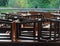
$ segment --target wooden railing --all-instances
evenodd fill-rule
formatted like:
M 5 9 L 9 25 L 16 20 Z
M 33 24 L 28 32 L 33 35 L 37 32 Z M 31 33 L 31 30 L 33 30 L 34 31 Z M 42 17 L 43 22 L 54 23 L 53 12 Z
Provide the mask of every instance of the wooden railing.
M 21 38 L 20 39 L 18 34 L 20 33 L 21 34 L 24 29 L 26 31 L 26 30 L 29 30 L 29 31 L 28 31 L 27 31 L 28 33 L 29 36 L 29 34 L 30 32 L 29 33 L 30 30 L 33 30 L 32 33 L 33 31 L 32 35 L 33 33 L 33 39 L 34 37 L 33 42 L 44 42 L 55 41 L 53 42 L 58 41 L 60 41 L 59 37 L 60 39 L 60 30 L 59 32 L 60 28 L 60 25 L 59 27 L 60 20 L 56 19 L 53 19 L 41 17 L 38 16 L 37 19 L 30 19 L 26 18 L 26 20 L 18 22 L 15 22 L 14 20 L 10 22 L 12 28 L 11 29 L 11 35 L 10 33 L 11 37 L 11 42 L 14 42 L 12 43 L 16 42 L 21 42 Z M 46 22 L 51 25 L 50 26 L 49 28 L 43 28 L 44 25 L 42 25 L 46 23 Z M 30 28 L 24 26 L 29 24 L 32 23 L 33 24 L 33 28 L 31 28 L 29 27 Z M 15 18 L 18 19 L 21 20 L 19 19 L 24 19 L 24 17 L 22 18 Z M 7 21 L 4 23 L 3 21 L 4 25 L 6 23 L 9 23 Z M 46 37 L 44 36 L 48 35 L 48 37 Z M 28 39 L 24 39 L 22 40 L 27 40 Z M 7 27 L 6 30 L 8 29 Z M 8 17 L 7 19 L 9 19 Z M 12 19 L 14 19 L 13 17 Z M 23 32 L 26 33 L 27 34 L 26 32 Z M 57 34 L 57 38 L 56 36 Z M 28 17 L 29 17 L 29 16 L 28 15 Z M 2 21 L 1 20 L 1 22 L 2 22 Z M 59 25 L 56 25 L 57 24 Z M 18 26 L 17 27 L 17 25 L 18 25 Z M 57 32 L 57 30 L 58 30 L 58 31 Z M 36 36 L 36 34 L 37 34 L 37 35 Z M 21 36 L 21 35 L 20 34 L 20 36 Z M 27 36 L 27 35 L 26 34 L 26 36 Z M 52 37 L 52 35 L 53 35 L 53 36 Z M 30 35 L 30 37 L 31 37 L 31 36 Z M 30 40 L 30 39 L 29 38 L 29 40 Z M 56 39 L 57 39 L 57 40 L 56 41 Z M 24 42 L 25 41 L 23 41 L 23 42 Z M 19 40 L 20 40 L 20 41 L 19 41 Z

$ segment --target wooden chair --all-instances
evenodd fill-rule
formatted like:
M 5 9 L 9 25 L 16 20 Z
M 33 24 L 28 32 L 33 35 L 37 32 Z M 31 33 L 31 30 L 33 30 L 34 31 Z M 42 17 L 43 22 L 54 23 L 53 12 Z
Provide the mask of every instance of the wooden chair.
M 47 27 L 47 30 L 43 30 L 43 24 L 42 26 L 43 20 L 41 24 L 41 22 L 38 23 L 38 39 L 39 43 L 41 41 L 45 42 L 54 41 L 60 40 L 59 39 L 60 34 L 59 30 L 59 20 L 53 19 L 46 19 L 47 22 L 50 22 L 50 28 L 48 29 Z M 57 33 L 58 31 L 59 33 Z
M 17 27 L 16 32 L 17 34 L 16 35 L 17 37 L 15 38 L 22 40 L 36 40 L 35 27 L 35 22 L 30 20 L 31 21 L 27 20 L 29 21 L 24 21 L 20 23 L 16 23 L 16 29 Z
M 6 20 L 0 20 L 0 42 L 7 42 L 11 42 L 11 36 L 12 38 L 11 34 L 12 28 L 12 23 Z M 7 40 L 8 40 L 9 41 L 7 41 Z

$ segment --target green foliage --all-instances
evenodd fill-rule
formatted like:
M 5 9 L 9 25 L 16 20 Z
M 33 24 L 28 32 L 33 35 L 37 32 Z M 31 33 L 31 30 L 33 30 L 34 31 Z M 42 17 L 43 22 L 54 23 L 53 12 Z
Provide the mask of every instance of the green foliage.
M 59 0 L 0 0 L 0 6 L 5 6 L 7 3 L 8 7 L 12 7 L 23 8 L 58 8 L 60 3 Z
M 0 0 L 0 8 L 3 8 L 1 7 L 6 8 L 10 8 L 8 7 L 13 8 L 60 8 L 60 0 Z M 0 10 L 0 12 L 13 12 L 18 10 Z
M 0 0 L 0 6 L 6 6 L 8 2 L 8 0 Z

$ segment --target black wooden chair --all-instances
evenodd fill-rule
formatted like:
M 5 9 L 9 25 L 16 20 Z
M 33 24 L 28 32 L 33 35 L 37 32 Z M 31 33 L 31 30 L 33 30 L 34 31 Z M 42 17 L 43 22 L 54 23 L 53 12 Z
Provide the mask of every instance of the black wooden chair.
M 30 21 L 26 21 L 24 22 L 18 23 L 16 24 L 17 30 L 16 29 L 17 35 L 17 39 L 24 40 L 35 40 L 36 39 L 35 32 L 35 22 Z
M 47 28 L 47 30 L 44 30 L 43 25 L 42 26 L 43 20 L 41 24 L 39 21 L 38 26 L 38 41 L 48 42 L 51 41 L 58 41 L 59 39 L 60 34 L 59 27 L 59 20 L 53 19 L 43 19 L 46 20 L 48 22 L 50 22 L 50 28 Z M 58 32 L 59 32 L 59 33 L 58 34 Z
M 0 42 L 6 42 L 7 41 L 7 42 L 11 42 L 11 38 L 13 37 L 11 36 L 11 31 L 12 31 L 12 23 L 7 20 L 2 20 L 0 19 Z M 8 40 L 8 41 L 7 40 Z

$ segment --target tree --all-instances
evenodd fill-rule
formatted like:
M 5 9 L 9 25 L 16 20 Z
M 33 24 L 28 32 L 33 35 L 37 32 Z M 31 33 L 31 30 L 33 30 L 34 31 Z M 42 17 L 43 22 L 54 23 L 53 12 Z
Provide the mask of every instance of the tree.
M 8 0 L 0 0 L 0 6 L 6 6 L 8 4 Z

